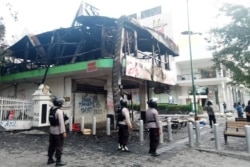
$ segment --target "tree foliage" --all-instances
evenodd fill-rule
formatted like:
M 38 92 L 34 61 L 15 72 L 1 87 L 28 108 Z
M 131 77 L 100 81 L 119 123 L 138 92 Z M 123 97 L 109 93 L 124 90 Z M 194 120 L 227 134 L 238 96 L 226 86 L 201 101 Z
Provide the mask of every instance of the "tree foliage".
M 5 29 L 6 31 L 5 26 L 2 22 L 1 20 L 3 19 L 0 19 L 0 65 L 1 67 L 4 63 L 4 57 L 2 56 L 5 48 L 6 48 L 6 45 L 4 41 L 5 33 Z
M 5 58 L 6 55 L 10 55 L 10 53 L 5 50 L 8 46 L 6 43 L 5 38 L 6 31 L 6 27 L 4 23 L 4 18 L 2 15 L 1 17 L 2 13 L 0 13 L 0 67 L 1 66 L 5 65 L 7 62 Z M 13 10 L 13 7 L 11 3 L 7 3 L 6 5 L 5 3 L 5 6 L 8 10 L 9 11 L 9 15 L 12 17 L 15 22 L 18 21 L 18 12 Z
M 232 82 L 229 83 L 235 85 L 240 85 L 242 84 L 250 89 L 250 8 L 240 5 L 224 4 L 220 9 L 222 15 L 218 16 L 226 18 L 226 23 L 222 26 L 211 29 L 210 33 L 212 42 L 212 46 L 210 48 L 213 52 L 213 61 L 215 62 L 215 66 L 220 69 L 223 65 L 227 69 L 229 69 L 232 76 Z

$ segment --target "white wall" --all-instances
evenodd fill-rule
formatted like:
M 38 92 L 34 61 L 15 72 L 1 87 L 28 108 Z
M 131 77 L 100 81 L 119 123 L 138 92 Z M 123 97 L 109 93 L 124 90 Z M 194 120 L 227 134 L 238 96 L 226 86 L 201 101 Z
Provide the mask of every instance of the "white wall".
M 16 91 L 17 98 L 26 99 L 26 100 L 30 100 L 32 99 L 32 95 L 38 87 L 38 85 L 37 84 L 27 83 L 21 83 L 17 85 L 17 91 L 16 89 L 17 93 Z M 13 84 L 6 85 L 1 84 L 0 86 L 1 92 L 0 91 L 0 96 L 5 97 L 14 97 L 15 93 L 13 92 L 15 92 L 15 88 Z
M 72 103 L 73 101 L 71 93 L 72 92 L 71 88 L 71 79 L 69 79 L 61 77 L 58 77 L 54 78 L 47 78 L 45 83 L 44 84 L 49 86 L 52 96 L 66 97 L 70 97 L 70 101 L 64 103 L 65 108 L 63 108 L 64 112 L 69 116 L 73 115 L 72 114 Z M 17 98 L 25 99 L 27 100 L 31 100 L 33 99 L 33 95 L 32 94 L 38 89 L 39 85 L 35 83 L 38 83 L 41 81 L 39 80 L 35 81 L 34 82 L 34 83 L 22 83 L 17 84 L 17 90 L 16 95 L 17 93 Z M 8 84 L 10 85 L 5 84 L 1 84 L 0 87 L 1 91 L 0 92 L 0 96 L 5 97 L 14 97 L 14 92 L 15 88 L 13 84 Z
M 37 82 L 37 84 L 33 83 L 21 83 L 17 84 L 17 98 L 20 98 L 28 100 L 32 100 L 32 95 L 39 86 L 39 81 L 35 81 Z M 46 79 L 46 81 L 44 84 L 49 86 L 52 95 L 63 97 L 65 96 L 64 89 L 64 79 L 63 77 L 60 77 L 56 78 L 52 78 Z M 6 84 L 1 84 L 0 87 L 1 91 L 0 92 L 0 96 L 9 97 L 13 97 L 14 95 L 14 89 L 15 89 L 13 84 L 5 85 Z
M 65 83 L 64 78 L 62 77 L 58 77 L 54 78 L 50 78 L 46 80 L 45 84 L 49 86 L 50 88 L 51 94 L 55 96 L 64 97 L 65 97 L 64 87 Z

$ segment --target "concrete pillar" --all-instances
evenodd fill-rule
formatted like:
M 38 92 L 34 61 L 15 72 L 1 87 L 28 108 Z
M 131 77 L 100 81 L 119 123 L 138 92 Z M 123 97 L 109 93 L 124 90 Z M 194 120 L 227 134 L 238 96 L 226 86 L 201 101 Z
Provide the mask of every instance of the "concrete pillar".
M 113 95 L 112 86 L 112 76 L 108 76 L 110 77 L 107 77 L 107 82 L 105 86 L 105 88 L 107 91 L 107 95 L 106 100 L 107 104 L 106 105 L 107 113 L 107 117 L 110 118 L 110 123 L 111 127 L 115 128 L 114 127 L 114 125 L 116 125 L 115 115 L 114 110 Z
M 167 119 L 167 123 L 168 127 L 167 125 L 168 129 L 168 139 L 169 141 L 173 141 L 172 132 L 171 122 L 171 118 L 169 116 Z
M 140 103 L 141 114 L 141 118 L 145 124 L 146 121 L 146 112 L 145 114 L 147 107 L 148 96 L 147 93 L 147 81 L 144 81 L 143 84 L 140 84 L 139 87 Z
M 221 78 L 221 77 L 219 69 L 216 69 L 216 78 Z
M 64 80 L 64 93 L 63 95 L 65 99 L 65 102 L 62 109 L 63 109 L 64 113 L 68 116 L 73 116 L 73 107 L 71 107 L 75 104 L 73 104 L 72 91 L 72 78 L 70 77 L 65 77 Z
M 234 101 L 232 88 L 233 87 L 229 86 L 228 87 L 229 101 L 227 106 L 230 107 L 227 109 L 231 110 L 234 110 L 233 105 Z
M 217 150 L 221 150 L 221 146 L 219 132 L 219 124 L 214 124 L 213 127 L 215 138 L 215 145 Z
M 163 135 L 164 137 L 163 130 L 162 121 L 159 121 L 160 127 L 160 129 L 161 133 L 159 139 L 160 137 L 159 143 L 163 143 Z
M 73 124 L 73 117 L 71 115 L 69 118 L 69 131 L 72 132 Z
M 107 118 L 106 127 L 106 131 L 108 136 L 110 136 L 110 118 Z
M 107 83 L 105 87 L 105 88 L 107 91 L 107 101 L 106 99 L 107 103 L 107 113 L 110 114 L 114 114 L 114 108 L 113 99 L 112 84 L 112 80 L 110 75 L 107 79 Z
M 193 132 L 193 125 L 190 121 L 188 124 L 188 131 L 189 143 L 189 147 L 193 147 L 194 145 Z
M 143 142 L 144 140 L 144 129 L 143 120 L 140 120 L 139 125 L 139 136 L 140 142 Z
M 225 101 L 227 105 L 227 110 L 232 110 L 232 104 L 231 97 L 230 86 L 225 85 Z
M 218 95 L 219 105 L 220 113 L 224 113 L 224 109 L 223 104 L 225 100 L 225 92 L 226 92 L 224 83 L 222 83 L 218 85 Z
M 95 135 L 96 135 L 96 116 L 93 116 L 92 121 L 92 134 Z
M 85 122 L 84 124 L 85 118 L 83 115 L 81 118 L 81 131 L 84 132 L 84 126 Z
M 249 125 L 245 125 L 245 130 L 246 138 L 247 152 L 248 153 L 250 153 L 250 126 Z

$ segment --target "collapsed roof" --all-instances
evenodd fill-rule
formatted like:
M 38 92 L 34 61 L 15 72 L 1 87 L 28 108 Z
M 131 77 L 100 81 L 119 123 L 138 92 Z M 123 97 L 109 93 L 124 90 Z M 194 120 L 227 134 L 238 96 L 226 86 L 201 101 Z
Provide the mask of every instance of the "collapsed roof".
M 103 57 L 107 57 L 113 56 L 113 52 L 115 41 L 115 37 L 117 29 L 117 25 L 118 19 L 101 16 L 80 16 L 75 19 L 82 25 L 66 28 L 62 28 L 46 32 L 36 35 L 27 35 L 9 48 L 12 52 L 13 57 L 20 59 L 26 62 L 35 62 L 39 64 L 45 64 L 49 62 L 49 64 L 61 64 L 70 63 L 77 61 L 84 61 L 96 59 Z M 156 41 L 158 49 L 160 54 L 166 54 L 174 56 L 178 56 L 178 46 L 169 38 L 148 27 L 143 27 L 134 20 L 128 19 L 123 26 L 137 31 L 137 36 L 138 50 L 145 52 L 152 52 L 152 40 Z M 103 40 L 108 54 L 102 56 L 101 48 Z M 71 59 L 75 56 L 74 61 Z

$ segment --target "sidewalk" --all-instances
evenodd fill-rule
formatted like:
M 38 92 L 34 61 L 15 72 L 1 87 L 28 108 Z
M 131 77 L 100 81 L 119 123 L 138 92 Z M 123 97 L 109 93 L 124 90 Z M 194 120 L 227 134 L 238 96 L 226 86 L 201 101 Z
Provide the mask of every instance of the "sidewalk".
M 250 160 L 250 155 L 247 151 L 246 138 L 234 137 L 228 137 L 228 143 L 226 146 L 224 143 L 224 135 L 223 135 L 225 127 L 226 119 L 226 117 L 221 115 L 216 115 L 217 119 L 217 121 L 219 124 L 220 150 L 217 150 L 216 147 L 215 140 L 215 136 L 213 133 L 211 134 L 208 133 L 202 136 L 201 142 L 199 146 L 198 145 L 197 150 L 209 152 L 227 156 L 236 157 L 236 158 Z M 228 120 L 235 120 L 235 112 L 230 119 L 229 117 Z
M 249 166 L 250 160 L 250 156 L 246 152 L 245 138 L 232 137 L 228 139 L 229 143 L 226 147 L 223 144 L 223 136 L 221 136 L 221 140 L 223 148 L 221 151 L 217 151 L 215 147 L 214 135 L 208 126 L 201 129 L 201 144 L 189 149 L 188 140 L 187 128 L 180 129 L 175 133 L 173 133 L 173 142 L 167 142 L 167 132 L 164 133 L 164 143 L 159 146 L 158 152 L 162 155 L 158 157 L 152 157 L 147 153 L 149 145 L 147 135 L 145 132 L 145 141 L 141 142 L 139 140 L 139 132 L 135 131 L 131 132 L 130 138 L 128 146 L 132 152 L 129 153 L 117 151 L 117 132 L 113 130 L 111 136 L 107 136 L 104 131 L 97 131 L 97 136 L 88 135 L 84 135 L 77 133 L 69 133 L 65 143 L 63 159 L 68 162 L 67 167 L 194 167 L 198 166 L 207 167 L 236 167 L 244 167 Z M 0 167 L 5 167 L 9 166 L 14 167 L 42 167 L 46 166 L 47 158 L 48 134 L 43 131 L 31 130 L 32 131 L 20 132 L 0 132 L 0 162 L 1 160 Z M 220 124 L 219 129 L 223 130 L 225 119 L 223 118 L 216 118 Z

